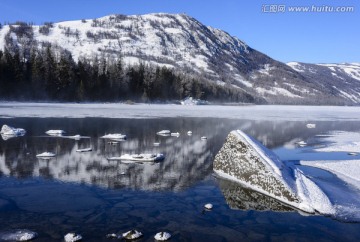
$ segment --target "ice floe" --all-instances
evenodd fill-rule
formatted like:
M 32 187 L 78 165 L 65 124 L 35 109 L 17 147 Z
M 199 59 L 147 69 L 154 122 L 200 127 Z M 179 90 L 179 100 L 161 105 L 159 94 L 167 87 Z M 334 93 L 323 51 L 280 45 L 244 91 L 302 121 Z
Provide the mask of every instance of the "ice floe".
M 56 154 L 51 152 L 44 152 L 40 154 L 37 154 L 36 156 L 37 158 L 46 159 L 48 159 L 56 156 Z
M 4 231 L 0 231 L 0 241 L 29 241 L 34 239 L 37 237 L 37 233 L 26 229 L 16 229 L 14 230 Z
M 310 129 L 316 128 L 316 124 L 312 123 L 308 123 L 307 125 L 306 123 L 306 127 Z
M 341 179 L 345 181 L 345 182 L 354 186 L 358 189 L 360 189 L 360 160 L 336 160 L 332 161 L 328 160 L 319 160 L 317 161 L 300 161 L 300 164 L 303 165 L 315 167 L 320 168 L 324 170 L 326 170 L 336 175 Z
M 180 133 L 178 132 L 174 132 L 176 133 L 171 133 L 170 135 L 175 137 L 179 137 L 180 135 Z
M 167 232 L 158 232 L 154 237 L 155 240 L 160 241 L 166 241 L 170 239 L 171 238 L 171 234 Z
M 165 157 L 164 155 L 159 153 L 160 154 L 125 154 L 121 156 L 117 157 L 111 157 L 107 159 L 110 160 L 122 160 L 126 161 L 143 162 L 149 162 L 160 161 L 164 159 Z
M 115 133 L 113 134 L 108 134 L 101 137 L 99 137 L 105 139 L 118 140 L 122 140 L 126 139 L 127 136 L 124 134 L 119 133 Z
M 188 131 L 187 134 L 189 136 L 193 135 L 192 134 L 192 131 Z
M 88 152 L 92 151 L 92 149 L 90 146 L 89 148 L 77 149 L 76 152 Z
M 207 137 L 206 136 L 202 136 L 201 139 L 202 140 L 207 140 Z
M 171 135 L 171 131 L 169 130 L 162 130 L 158 132 L 155 134 L 162 136 L 170 136 Z
M 26 133 L 25 129 L 21 128 L 14 128 L 10 126 L 6 125 L 3 125 L 1 129 L 0 133 L 3 139 L 3 140 L 7 140 L 11 138 L 22 136 L 24 136 Z
M 47 134 L 51 136 L 61 136 L 65 134 L 66 132 L 63 130 L 49 130 L 45 132 Z
M 355 152 L 355 153 L 360 151 L 360 132 L 355 132 L 337 131 L 333 131 L 328 134 L 319 136 L 316 137 L 322 142 L 324 142 L 327 144 L 323 147 L 320 147 L 315 149 L 316 151 L 327 152 Z

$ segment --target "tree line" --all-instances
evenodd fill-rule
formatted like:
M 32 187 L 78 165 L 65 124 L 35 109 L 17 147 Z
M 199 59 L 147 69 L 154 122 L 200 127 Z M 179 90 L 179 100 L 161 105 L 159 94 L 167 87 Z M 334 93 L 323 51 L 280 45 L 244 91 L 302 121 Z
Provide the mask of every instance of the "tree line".
M 211 101 L 244 102 L 256 102 L 255 98 L 240 89 L 227 84 L 222 86 L 198 76 L 187 74 L 174 69 L 146 64 L 141 62 L 135 65 L 125 65 L 121 57 L 114 59 L 106 58 L 106 56 L 95 56 L 91 58 L 80 58 L 75 62 L 70 52 L 59 47 L 53 48 L 50 43 L 39 47 L 34 46 L 25 54 L 21 48 L 16 48 L 0 50 L 0 100 L 15 100 L 24 101 L 28 100 L 39 101 L 59 101 L 72 102 L 95 101 L 119 101 L 132 100 L 138 102 L 147 102 L 180 100 L 190 96 L 200 99 Z

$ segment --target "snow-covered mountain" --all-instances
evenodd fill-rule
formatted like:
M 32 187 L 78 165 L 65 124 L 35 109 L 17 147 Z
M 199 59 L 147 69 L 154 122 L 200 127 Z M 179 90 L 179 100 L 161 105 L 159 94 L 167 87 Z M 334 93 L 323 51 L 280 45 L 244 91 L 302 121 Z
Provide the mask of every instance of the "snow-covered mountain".
M 360 96 L 352 97 L 352 93 L 347 90 L 342 90 L 342 86 L 336 85 L 336 88 L 324 89 L 324 83 L 318 84 L 316 76 L 305 73 L 291 65 L 287 65 L 277 61 L 253 49 L 237 38 L 221 30 L 206 26 L 195 19 L 184 14 L 172 14 L 156 13 L 158 14 L 134 15 L 109 15 L 102 18 L 54 23 L 47 23 L 41 26 L 33 26 L 20 28 L 15 25 L 4 25 L 0 30 L 0 49 L 20 46 L 29 49 L 33 46 L 46 46 L 50 44 L 53 48 L 64 49 L 70 51 L 75 61 L 83 58 L 92 59 L 97 58 L 116 59 L 121 57 L 124 63 L 131 65 L 141 62 L 146 64 L 166 66 L 179 72 L 202 77 L 215 82 L 219 85 L 229 85 L 246 92 L 259 102 L 275 103 L 308 104 L 337 104 L 356 103 L 360 102 Z M 330 66 L 321 66 L 325 68 L 330 68 Z M 347 79 L 350 83 L 353 79 Z M 342 94 L 343 91 L 349 95 Z
M 352 63 L 330 64 L 310 64 L 295 62 L 288 63 L 288 65 L 300 73 L 308 79 L 313 80 L 318 85 L 322 87 L 322 89 L 328 93 L 332 93 L 333 95 L 341 97 L 354 103 L 360 103 L 360 63 Z

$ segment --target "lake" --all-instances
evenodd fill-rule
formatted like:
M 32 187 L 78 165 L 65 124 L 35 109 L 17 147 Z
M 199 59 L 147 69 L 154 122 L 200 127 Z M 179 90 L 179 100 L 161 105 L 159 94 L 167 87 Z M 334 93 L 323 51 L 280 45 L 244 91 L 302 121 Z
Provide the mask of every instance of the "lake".
M 356 107 L 238 106 L 234 107 L 216 106 L 140 105 L 107 104 L 70 104 L 0 103 L 0 125 L 6 124 L 18 128 L 23 128 L 27 131 L 26 136 L 0 140 L 0 233 L 18 229 L 29 229 L 38 233 L 37 241 L 62 241 L 65 233 L 74 232 L 81 234 L 85 241 L 109 241 L 107 234 L 127 231 L 135 228 L 145 235 L 138 241 L 154 241 L 154 235 L 161 230 L 172 233 L 172 241 L 357 241 L 360 236 L 360 220 L 359 189 L 348 185 L 332 173 L 319 169 L 298 164 L 299 160 L 332 160 L 359 159 L 359 156 L 349 156 L 347 152 L 318 152 L 315 148 L 329 145 L 318 137 L 335 131 L 360 132 L 360 110 Z M 270 198 L 215 176 L 211 164 L 230 131 L 239 129 L 256 138 L 286 162 L 292 162 L 300 166 L 324 188 L 334 203 L 347 208 L 335 218 L 300 213 Z M 162 153 L 166 156 L 162 162 L 125 163 L 107 158 L 125 154 Z M 44 133 L 52 129 L 65 130 L 68 136 L 79 134 L 88 137 L 77 140 L 70 137 L 52 137 Z M 120 133 L 128 135 L 126 140 L 113 143 L 99 137 L 110 133 Z M 180 133 L 180 137 L 156 135 L 156 132 L 166 129 Z M 56 157 L 49 159 L 38 159 L 35 155 L 47 151 L 57 153 Z M 203 206 L 207 203 L 213 203 L 212 211 L 204 211 Z M 75 150 L 92 147 L 92 152 L 79 153 Z M 303 148 L 296 144 L 303 139 L 309 144 Z M 315 123 L 317 128 L 307 129 L 306 123 Z M 192 136 L 187 135 L 187 131 L 192 131 Z

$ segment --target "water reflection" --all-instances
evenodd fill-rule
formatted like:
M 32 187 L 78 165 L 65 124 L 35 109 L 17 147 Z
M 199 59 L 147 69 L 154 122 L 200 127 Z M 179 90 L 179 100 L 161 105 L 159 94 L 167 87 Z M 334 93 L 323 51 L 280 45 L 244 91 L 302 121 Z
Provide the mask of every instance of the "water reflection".
M 185 118 L 152 119 L 148 120 L 110 119 L 95 118 L 83 119 L 61 119 L 18 118 L 12 119 L 0 120 L 0 124 L 11 121 L 11 125 L 27 129 L 27 136 L 0 141 L 0 172 L 4 175 L 22 178 L 27 177 L 41 177 L 63 181 L 90 184 L 108 188 L 126 188 L 146 190 L 171 190 L 176 191 L 190 186 L 203 179 L 212 173 L 212 162 L 216 154 L 221 147 L 228 133 L 234 129 L 240 129 L 251 135 L 270 148 L 289 146 L 297 140 L 307 140 L 317 134 L 333 130 L 338 126 L 344 128 L 341 123 L 331 122 L 325 122 L 317 123 L 317 129 L 306 129 L 306 122 L 260 121 L 217 119 Z M 127 153 L 131 154 L 142 153 L 163 153 L 166 157 L 164 161 L 157 163 L 125 164 L 119 161 L 108 161 L 109 157 L 120 156 Z M 75 134 L 85 135 L 78 139 L 46 136 L 44 132 L 51 129 L 65 130 L 69 138 Z M 119 133 L 126 134 L 128 138 L 124 141 L 112 143 L 99 137 L 109 133 Z M 58 156 L 48 160 L 37 159 L 36 155 L 46 151 L 53 152 Z M 158 136 L 156 132 L 167 129 L 174 133 L 179 132 L 181 136 Z M 348 122 L 345 129 L 350 130 L 358 129 L 360 125 L 355 122 Z M 78 149 L 93 148 L 90 152 L 77 152 Z M 206 136 L 208 140 L 201 140 L 201 136 Z M 187 135 L 188 130 L 193 132 L 191 136 Z M 159 143 L 156 147 L 153 143 Z
M 291 212 L 296 210 L 270 197 L 245 187 L 238 183 L 233 182 L 225 179 L 218 178 L 219 186 L 226 200 L 226 202 L 231 209 L 246 210 L 269 211 L 269 210 L 279 212 Z

